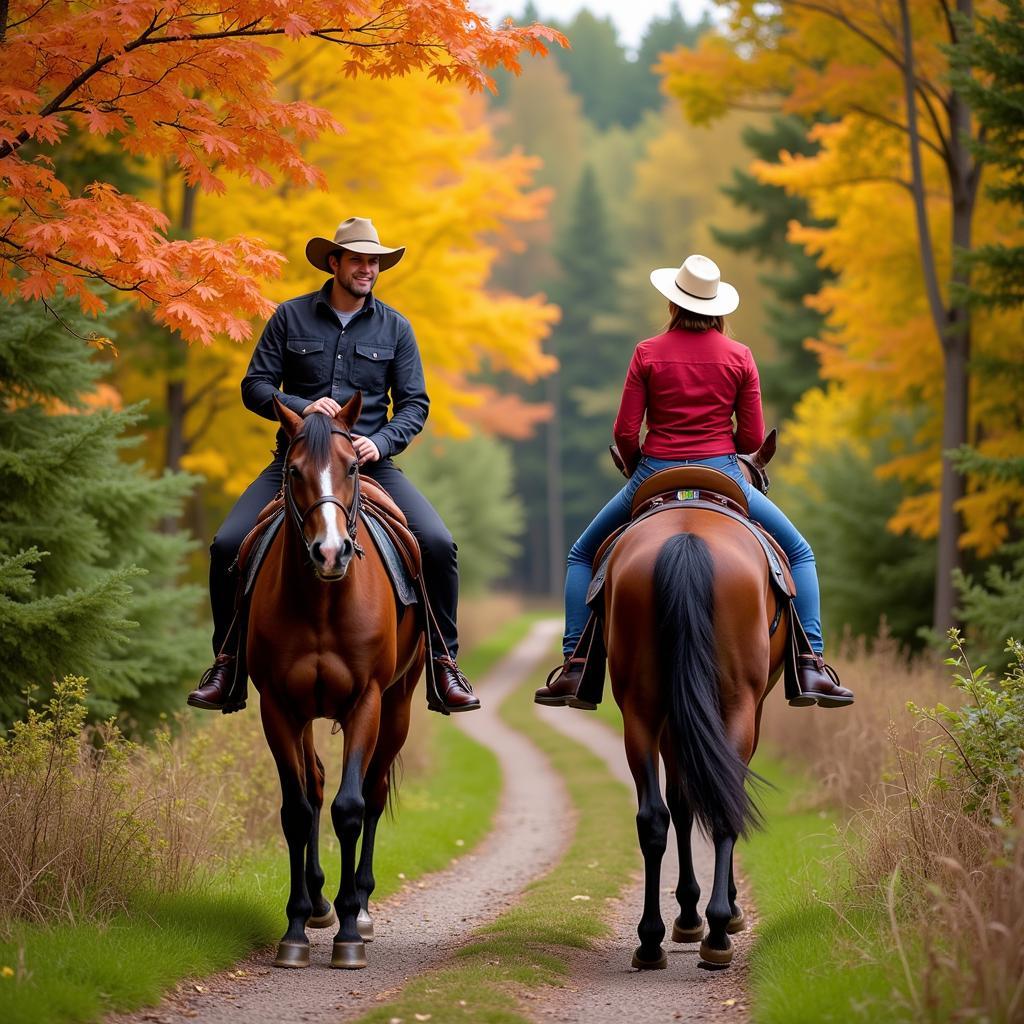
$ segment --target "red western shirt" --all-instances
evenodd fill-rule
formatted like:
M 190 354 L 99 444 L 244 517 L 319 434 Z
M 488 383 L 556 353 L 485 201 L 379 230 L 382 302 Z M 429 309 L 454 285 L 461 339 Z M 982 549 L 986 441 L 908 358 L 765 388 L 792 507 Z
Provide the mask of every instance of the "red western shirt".
M 758 372 L 750 349 L 713 329 L 703 332 L 676 330 L 642 341 L 637 345 L 628 370 L 619 410 L 614 426 L 614 439 L 627 466 L 632 468 L 640 453 L 666 460 L 703 458 L 755 450 L 763 442 L 764 428 Z M 646 412 L 647 432 L 641 449 L 638 435 Z M 736 416 L 735 432 L 731 417 Z

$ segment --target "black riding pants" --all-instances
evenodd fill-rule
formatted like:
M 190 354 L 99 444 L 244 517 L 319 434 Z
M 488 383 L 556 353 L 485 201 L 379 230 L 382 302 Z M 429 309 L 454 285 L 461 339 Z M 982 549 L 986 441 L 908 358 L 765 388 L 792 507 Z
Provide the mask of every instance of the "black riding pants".
M 405 515 L 421 549 L 424 582 L 440 635 L 432 628 L 431 640 L 436 655 L 446 649 L 454 658 L 458 649 L 456 620 L 459 582 L 456 544 L 436 510 L 389 458 L 362 466 L 360 472 L 376 481 L 386 490 Z M 214 624 L 213 645 L 215 655 L 221 650 L 234 614 L 237 579 L 229 570 L 245 537 L 255 524 L 260 511 L 275 496 L 282 484 L 284 458 L 282 452 L 242 494 L 217 532 L 211 544 L 210 593 Z

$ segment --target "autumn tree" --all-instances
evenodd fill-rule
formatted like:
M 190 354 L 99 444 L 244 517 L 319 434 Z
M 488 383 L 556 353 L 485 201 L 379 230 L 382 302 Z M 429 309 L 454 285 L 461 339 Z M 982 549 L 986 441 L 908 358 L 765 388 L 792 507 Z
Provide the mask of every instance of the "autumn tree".
M 846 0 L 788 0 L 784 3 L 729 2 L 726 31 L 704 41 L 696 58 L 676 54 L 662 62 L 669 90 L 679 97 L 692 120 L 714 119 L 732 105 L 764 107 L 783 95 L 785 110 L 809 117 L 824 115 L 837 121 L 816 131 L 816 138 L 832 150 L 824 159 L 811 158 L 818 170 L 828 161 L 833 176 L 816 175 L 815 188 L 836 188 L 848 204 L 855 185 L 871 189 L 888 181 L 910 200 L 910 218 L 881 215 L 873 227 L 907 225 L 916 243 L 914 262 L 918 276 L 911 288 L 922 296 L 942 366 L 940 420 L 935 456 L 939 460 L 938 554 L 933 621 L 941 629 L 953 616 L 953 570 L 961 563 L 962 512 L 968 499 L 966 483 L 947 454 L 970 439 L 969 362 L 977 328 L 963 294 L 970 280 L 966 263 L 952 259 L 955 252 L 970 250 L 976 242 L 976 213 L 982 164 L 971 148 L 977 132 L 966 94 L 948 80 L 948 61 L 941 46 L 960 46 L 973 29 L 973 0 L 957 0 L 955 17 L 950 6 L 938 0 L 889 0 L 877 5 L 854 4 Z M 764 179 L 793 188 L 793 168 L 783 168 Z M 903 201 L 898 190 L 890 196 L 890 207 Z M 935 240 L 938 229 L 944 230 L 944 242 Z
M 100 179 L 76 194 L 58 171 L 68 140 L 82 133 L 112 138 L 131 156 L 168 160 L 181 169 L 189 188 L 223 194 L 226 174 L 239 174 L 262 188 L 280 181 L 325 187 L 328 179 L 303 154 L 302 143 L 341 126 L 328 112 L 310 102 L 285 100 L 276 93 L 273 70 L 283 53 L 271 41 L 311 39 L 332 50 L 338 76 L 384 79 L 420 71 L 439 81 L 477 89 L 490 85 L 487 69 L 499 65 L 515 70 L 520 52 L 543 53 L 545 40 L 561 38 L 542 26 L 494 28 L 464 0 L 229 0 L 212 6 L 199 0 L 123 0 L 100 4 L 11 0 L 0 4 L 0 173 L 6 194 L 0 204 L 0 294 L 47 301 L 60 289 L 93 314 L 104 307 L 100 283 L 150 309 L 156 321 L 192 340 L 208 342 L 221 333 L 238 340 L 249 336 L 251 316 L 268 316 L 273 306 L 261 292 L 260 281 L 280 274 L 282 256 L 245 234 L 221 241 L 168 237 L 169 219 L 152 205 Z

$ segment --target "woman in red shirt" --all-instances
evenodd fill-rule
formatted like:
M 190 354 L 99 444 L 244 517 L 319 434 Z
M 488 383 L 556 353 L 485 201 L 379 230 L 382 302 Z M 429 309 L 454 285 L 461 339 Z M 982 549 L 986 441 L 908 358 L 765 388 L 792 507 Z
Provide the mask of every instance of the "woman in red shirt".
M 615 529 L 629 521 L 632 497 L 643 481 L 657 470 L 696 463 L 717 469 L 737 480 L 747 497 L 751 514 L 778 541 L 789 558 L 797 594 L 793 604 L 815 653 L 799 657 L 798 673 L 803 696 L 791 703 L 836 707 L 853 703 L 853 693 L 840 685 L 833 669 L 823 663 L 819 592 L 814 552 L 778 506 L 749 484 L 738 465 L 737 452 L 753 452 L 763 443 L 764 427 L 758 372 L 750 349 L 724 334 L 724 317 L 739 306 L 737 290 L 721 280 L 717 265 L 705 256 L 691 254 L 680 267 L 653 270 L 650 282 L 669 299 L 670 321 L 665 333 L 638 343 L 631 360 L 614 429 L 614 438 L 630 476 L 626 486 L 604 507 L 569 552 L 565 592 L 564 662 L 535 694 L 537 703 L 560 706 L 574 701 L 584 664 L 574 653 L 588 616 L 585 598 L 592 574 L 593 560 L 600 545 Z M 640 426 L 646 415 L 647 433 L 640 445 Z M 594 707 L 576 701 L 575 706 Z

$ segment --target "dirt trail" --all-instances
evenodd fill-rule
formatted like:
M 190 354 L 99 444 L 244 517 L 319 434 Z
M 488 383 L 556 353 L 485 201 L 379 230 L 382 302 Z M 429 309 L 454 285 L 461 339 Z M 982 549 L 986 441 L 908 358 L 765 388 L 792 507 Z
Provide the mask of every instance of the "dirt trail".
M 732 966 L 723 972 L 698 968 L 697 944 L 677 945 L 667 941 L 668 969 L 644 972 L 631 970 L 630 960 L 638 941 L 636 929 L 643 906 L 642 863 L 638 848 L 635 880 L 614 907 L 610 923 L 613 932 L 594 949 L 576 952 L 570 962 L 570 976 L 564 988 L 551 988 L 531 1002 L 529 1013 L 537 1019 L 605 1024 L 717 1021 L 742 1022 L 748 1019 L 746 992 L 746 967 L 751 938 L 749 930 L 733 937 L 736 952 Z M 568 708 L 542 710 L 543 721 L 593 752 L 635 794 L 635 786 L 627 765 L 621 737 L 589 713 Z M 673 895 L 678 875 L 675 831 L 671 828 L 667 852 L 662 865 L 662 913 L 669 933 L 678 908 Z M 714 862 L 712 847 L 694 830 L 694 868 L 702 893 L 701 910 L 710 893 Z M 755 918 L 740 879 L 738 900 L 745 908 L 749 923 Z
M 448 959 L 476 928 L 499 915 L 516 900 L 526 883 L 548 871 L 563 855 L 572 832 L 572 810 L 563 785 L 543 757 L 525 737 L 507 728 L 496 716 L 502 699 L 549 658 L 553 640 L 561 624 L 547 619 L 535 625 L 525 640 L 478 684 L 483 709 L 448 720 L 443 727 L 459 727 L 493 750 L 501 763 L 504 785 L 500 807 L 492 832 L 476 850 L 442 872 L 427 876 L 380 904 L 370 903 L 378 938 L 368 948 L 369 967 L 360 971 L 340 971 L 329 968 L 334 928 L 311 931 L 311 967 L 300 970 L 272 969 L 273 949 L 261 951 L 226 972 L 197 983 L 185 982 L 158 1007 L 107 1018 L 107 1024 L 149 1021 L 173 1023 L 195 1020 L 217 1024 L 266 1024 L 348 1020 L 356 1017 L 401 987 L 410 978 Z

